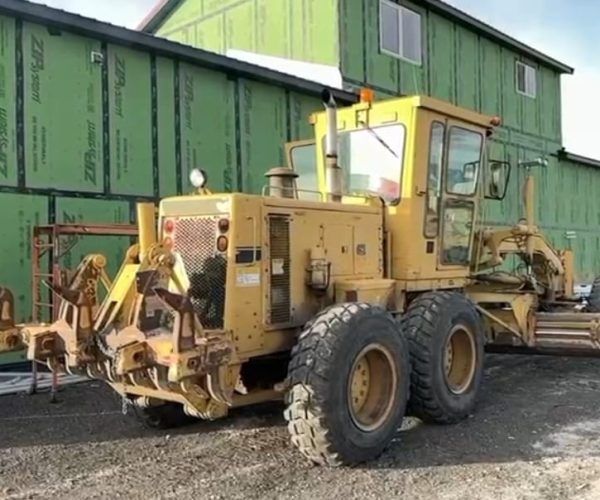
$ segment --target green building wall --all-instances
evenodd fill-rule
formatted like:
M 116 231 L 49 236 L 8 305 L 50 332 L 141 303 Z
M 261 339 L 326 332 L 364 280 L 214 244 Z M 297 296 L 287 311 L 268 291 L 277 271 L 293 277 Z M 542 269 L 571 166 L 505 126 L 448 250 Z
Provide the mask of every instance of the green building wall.
M 184 0 L 181 4 L 161 25 L 155 34 L 169 39 L 222 54 L 226 53 L 228 49 L 235 49 L 315 63 L 337 66 L 339 61 L 338 0 Z
M 305 83 L 294 79 L 286 86 L 267 71 L 255 76 L 250 70 L 243 73 L 216 68 L 223 60 L 205 62 L 195 51 L 185 57 L 174 54 L 179 46 L 160 41 L 160 50 L 151 49 L 152 37 L 112 27 L 25 2 L 14 2 L 17 9 L 30 9 L 41 16 L 38 23 L 0 7 L 0 211 L 4 223 L 0 243 L 0 284 L 11 288 L 16 296 L 17 320 L 31 320 L 31 283 L 32 229 L 35 225 L 58 223 L 134 223 L 136 202 L 192 191 L 187 175 L 194 166 L 207 170 L 212 190 L 260 192 L 265 183 L 264 172 L 284 162 L 283 144 L 287 141 L 311 137 L 308 115 L 321 107 L 317 84 L 306 90 Z M 129 239 L 86 237 L 64 256 L 64 265 L 74 267 L 87 252 L 106 253 L 112 273 L 119 267 Z M 96 31 L 86 34 L 81 22 Z M 354 98 L 350 94 L 340 93 L 341 100 Z M 107 35 L 112 30 L 126 41 Z M 57 17 L 63 25 L 57 28 Z

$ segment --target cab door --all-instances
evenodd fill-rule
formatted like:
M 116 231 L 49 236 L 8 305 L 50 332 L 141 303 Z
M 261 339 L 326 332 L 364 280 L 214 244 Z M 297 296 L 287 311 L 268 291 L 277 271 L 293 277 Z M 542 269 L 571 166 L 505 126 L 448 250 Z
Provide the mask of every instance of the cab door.
M 445 128 L 445 143 L 443 175 L 441 198 L 440 216 L 441 224 L 439 238 L 438 267 L 444 269 L 469 267 L 473 250 L 474 228 L 475 220 L 479 204 L 479 179 L 482 171 L 485 134 L 484 130 L 464 123 L 446 119 Z

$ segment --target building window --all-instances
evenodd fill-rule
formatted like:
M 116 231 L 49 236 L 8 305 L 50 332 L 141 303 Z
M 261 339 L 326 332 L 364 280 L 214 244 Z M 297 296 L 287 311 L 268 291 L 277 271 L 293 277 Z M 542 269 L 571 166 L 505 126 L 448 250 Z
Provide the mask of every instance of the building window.
M 536 68 L 521 62 L 517 60 L 516 65 L 516 76 L 517 92 L 528 97 L 535 98 L 537 93 L 537 81 Z
M 381 52 L 390 55 L 400 58 L 419 65 L 422 63 L 422 48 L 421 15 L 414 11 L 387 0 L 381 0 L 380 5 L 380 44 Z

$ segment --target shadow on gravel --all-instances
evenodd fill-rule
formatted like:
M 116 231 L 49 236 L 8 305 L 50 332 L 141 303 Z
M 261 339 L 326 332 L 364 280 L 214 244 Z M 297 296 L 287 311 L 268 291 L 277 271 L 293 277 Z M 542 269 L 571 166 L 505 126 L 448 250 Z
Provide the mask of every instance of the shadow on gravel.
M 0 397 L 0 449 L 53 445 L 71 445 L 81 443 L 99 443 L 129 439 L 159 437 L 201 433 L 208 433 L 231 428 L 242 429 L 283 425 L 282 407 L 274 402 L 253 407 L 232 410 L 229 418 L 212 422 L 196 421 L 174 429 L 157 430 L 146 427 L 144 423 L 137 418 L 133 410 L 129 409 L 125 416 L 122 412 L 121 400 L 115 393 L 102 383 L 90 382 L 60 388 L 56 403 L 50 403 L 48 392 L 31 395 L 24 394 Z
M 477 412 L 467 420 L 452 426 L 423 425 L 419 422 L 400 432 L 397 439 L 380 459 L 360 467 L 364 469 L 409 469 L 450 465 L 503 463 L 547 457 L 586 456 L 600 456 L 600 360 L 569 358 L 506 356 L 487 357 L 486 374 Z M 272 427 L 283 440 L 285 433 L 281 403 L 275 403 L 234 410 L 227 419 L 214 422 L 198 422 L 175 430 L 159 431 L 148 429 L 132 415 L 122 415 L 120 399 L 104 384 L 93 382 L 69 387 L 60 392 L 58 405 L 48 404 L 48 394 L 11 396 L 0 398 L 0 449 L 49 445 L 71 445 L 81 443 L 101 443 L 137 438 L 148 438 Z M 291 445 L 285 453 L 297 453 Z
M 600 360 L 538 356 L 509 356 L 489 355 L 486 364 L 486 375 L 477 410 L 468 420 L 449 426 L 426 425 L 413 418 L 414 425 L 402 431 L 387 452 L 378 460 L 362 467 L 369 469 L 402 469 L 483 463 L 500 463 L 539 459 L 543 457 L 600 456 Z

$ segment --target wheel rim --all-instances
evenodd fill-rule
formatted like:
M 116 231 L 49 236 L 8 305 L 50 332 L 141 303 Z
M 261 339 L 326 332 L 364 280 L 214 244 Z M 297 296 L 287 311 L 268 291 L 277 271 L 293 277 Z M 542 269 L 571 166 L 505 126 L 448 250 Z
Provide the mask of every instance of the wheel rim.
M 350 414 L 355 425 L 360 429 L 368 432 L 376 430 L 386 422 L 394 407 L 396 396 L 396 389 L 398 382 L 398 376 L 394 359 L 390 351 L 380 344 L 371 344 L 363 349 L 355 359 L 349 376 L 348 393 Z
M 457 325 L 452 330 L 447 340 L 444 355 L 444 367 L 447 385 L 453 394 L 461 394 L 468 390 L 475 375 L 476 359 L 476 355 L 475 338 L 473 332 L 468 328 L 462 325 Z

